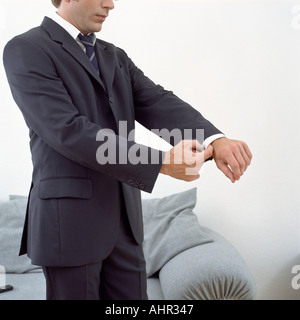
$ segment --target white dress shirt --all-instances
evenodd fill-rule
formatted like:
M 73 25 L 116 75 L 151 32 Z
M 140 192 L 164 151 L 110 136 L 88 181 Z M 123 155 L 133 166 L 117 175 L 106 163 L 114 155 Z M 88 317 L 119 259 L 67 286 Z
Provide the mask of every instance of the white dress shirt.
M 78 36 L 81 32 L 73 25 L 64 19 L 59 15 L 56 13 L 54 14 L 53 14 L 51 18 L 71 35 L 76 41 L 83 50 L 86 51 L 86 49 L 85 47 L 80 40 Z M 95 45 L 97 39 L 95 34 L 93 32 L 92 34 L 93 40 L 93 44 Z

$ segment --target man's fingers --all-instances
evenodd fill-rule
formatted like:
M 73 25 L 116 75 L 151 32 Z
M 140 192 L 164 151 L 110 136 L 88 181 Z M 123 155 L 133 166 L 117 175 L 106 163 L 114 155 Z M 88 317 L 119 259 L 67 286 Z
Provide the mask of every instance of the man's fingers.
M 246 156 L 245 156 L 247 160 L 247 165 L 249 166 L 251 163 L 252 157 L 253 157 L 251 152 L 247 144 L 243 142 L 242 141 L 242 146 L 244 153 L 245 151 Z
M 222 161 L 217 161 L 216 164 L 219 169 L 224 173 L 226 177 L 230 179 L 233 184 L 235 182 L 235 178 L 233 173 L 230 169 L 227 164 Z
M 240 147 L 240 153 L 243 160 L 243 174 L 246 171 L 251 162 L 251 158 L 248 155 L 244 147 L 243 146 L 242 144 Z
M 193 181 L 200 178 L 199 172 L 205 160 L 203 159 L 211 158 L 213 151 L 213 147 L 211 146 L 204 151 L 204 147 L 196 140 L 183 140 L 174 147 L 169 151 L 165 153 L 164 161 L 161 167 L 160 173 L 166 174 L 174 178 L 186 181 Z
M 198 140 L 191 140 L 191 147 L 193 151 L 198 152 L 202 152 L 204 149 L 203 145 L 200 144 Z
M 243 174 L 246 169 L 246 163 L 243 158 L 239 149 L 238 150 L 237 152 L 233 151 L 232 156 L 228 162 L 228 164 L 232 170 L 235 178 L 238 181 Z
M 241 178 L 242 172 L 240 166 L 239 159 L 238 159 L 232 154 L 230 154 L 225 160 L 227 164 L 227 168 L 229 166 L 233 174 L 235 180 L 239 180 L 240 176 Z M 238 158 L 240 158 L 239 156 Z
M 233 157 L 234 155 L 236 161 L 232 160 L 234 164 L 238 163 L 239 167 L 239 169 L 236 167 L 235 169 L 229 162 L 229 165 L 233 170 L 234 175 L 237 181 L 239 179 L 247 169 L 251 162 L 252 155 L 247 145 L 246 144 L 241 142 L 241 143 L 236 146 L 239 148 L 234 148 L 233 151 Z
M 204 152 L 204 161 L 205 161 L 213 156 L 213 148 L 210 144 L 208 147 Z
M 251 162 L 252 158 L 252 154 L 246 143 L 242 142 L 243 141 L 232 140 L 224 137 L 224 138 L 217 139 L 211 143 L 214 149 L 214 159 L 219 169 L 233 182 L 240 179 L 240 178 L 247 169 Z
M 196 145 L 197 144 L 193 144 L 194 147 L 197 147 L 197 152 L 193 147 L 192 150 L 193 151 L 192 156 L 194 157 L 194 161 L 193 162 L 200 168 L 206 160 L 212 157 L 213 153 L 213 148 L 210 144 L 206 150 L 204 150 L 204 148 L 197 140 L 198 144 Z

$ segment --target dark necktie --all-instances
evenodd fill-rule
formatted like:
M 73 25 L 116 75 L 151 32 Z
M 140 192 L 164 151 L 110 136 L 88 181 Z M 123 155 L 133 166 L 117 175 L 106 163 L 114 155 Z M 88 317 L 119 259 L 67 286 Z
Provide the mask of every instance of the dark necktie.
M 81 42 L 82 42 L 86 49 L 86 53 L 92 64 L 97 72 L 98 74 L 99 72 L 99 67 L 97 59 L 95 53 L 93 40 L 92 35 L 82 35 L 81 32 L 78 36 Z
M 81 32 L 78 36 L 81 42 L 82 42 L 86 49 L 86 53 L 92 64 L 96 70 L 99 75 L 100 75 L 98 62 L 96 57 L 94 48 L 93 39 L 91 35 L 87 35 L 87 36 L 81 34 Z M 108 103 L 103 102 L 101 105 L 101 109 L 100 109 L 103 115 L 103 119 L 105 119 L 105 123 L 104 126 L 111 129 L 116 133 L 118 132 L 115 119 L 112 112 L 111 108 L 110 108 Z M 105 101 L 105 99 L 102 100 Z M 103 86 L 104 88 L 104 83 Z

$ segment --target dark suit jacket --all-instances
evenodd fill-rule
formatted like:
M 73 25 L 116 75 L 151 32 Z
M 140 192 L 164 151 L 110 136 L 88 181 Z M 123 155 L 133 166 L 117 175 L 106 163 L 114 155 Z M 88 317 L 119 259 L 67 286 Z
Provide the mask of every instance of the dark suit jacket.
M 117 152 L 127 152 L 135 143 L 118 134 L 118 121 L 127 121 L 128 131 L 133 130 L 135 119 L 149 129 L 200 128 L 205 129 L 204 138 L 220 132 L 197 111 L 170 92 L 155 84 L 137 68 L 124 51 L 107 42 L 97 40 L 95 48 L 101 71 L 101 77 L 96 73 L 83 50 L 65 30 L 52 20 L 46 17 L 42 25 L 14 38 L 6 45 L 3 58 L 5 68 L 14 99 L 21 110 L 30 131 L 30 143 L 33 166 L 32 186 L 29 199 L 21 249 L 21 254 L 28 252 L 33 264 L 48 266 L 69 266 L 96 263 L 110 252 L 116 240 L 121 206 L 121 198 L 124 194 L 127 213 L 133 234 L 138 243 L 143 242 L 143 232 L 140 190 L 151 192 L 161 167 L 163 152 L 140 145 L 141 151 L 149 156 L 149 164 L 99 164 L 96 158 L 97 149 L 105 142 L 96 137 L 100 129 L 109 128 L 116 132 Z M 158 164 L 150 164 L 150 154 L 160 157 Z

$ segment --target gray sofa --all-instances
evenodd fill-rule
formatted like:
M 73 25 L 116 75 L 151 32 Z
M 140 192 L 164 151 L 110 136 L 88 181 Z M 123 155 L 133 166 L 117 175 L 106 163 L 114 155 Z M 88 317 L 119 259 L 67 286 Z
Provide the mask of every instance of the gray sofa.
M 159 199 L 143 199 L 143 207 L 145 234 L 144 249 L 147 268 L 148 283 L 148 296 L 150 300 L 201 300 L 240 299 L 249 300 L 254 299 L 256 293 L 254 280 L 247 266 L 237 251 L 226 239 L 210 229 L 200 226 L 197 216 L 193 212 L 196 202 L 196 188 L 190 190 Z M 0 294 L 0 300 L 45 300 L 45 280 L 41 268 L 31 265 L 30 261 L 26 256 L 18 257 L 18 250 L 27 201 L 26 197 L 11 196 L 9 201 L 0 204 L 0 265 L 4 266 L 7 273 L 0 275 L 0 286 L 6 283 L 11 285 L 15 288 L 11 291 Z

